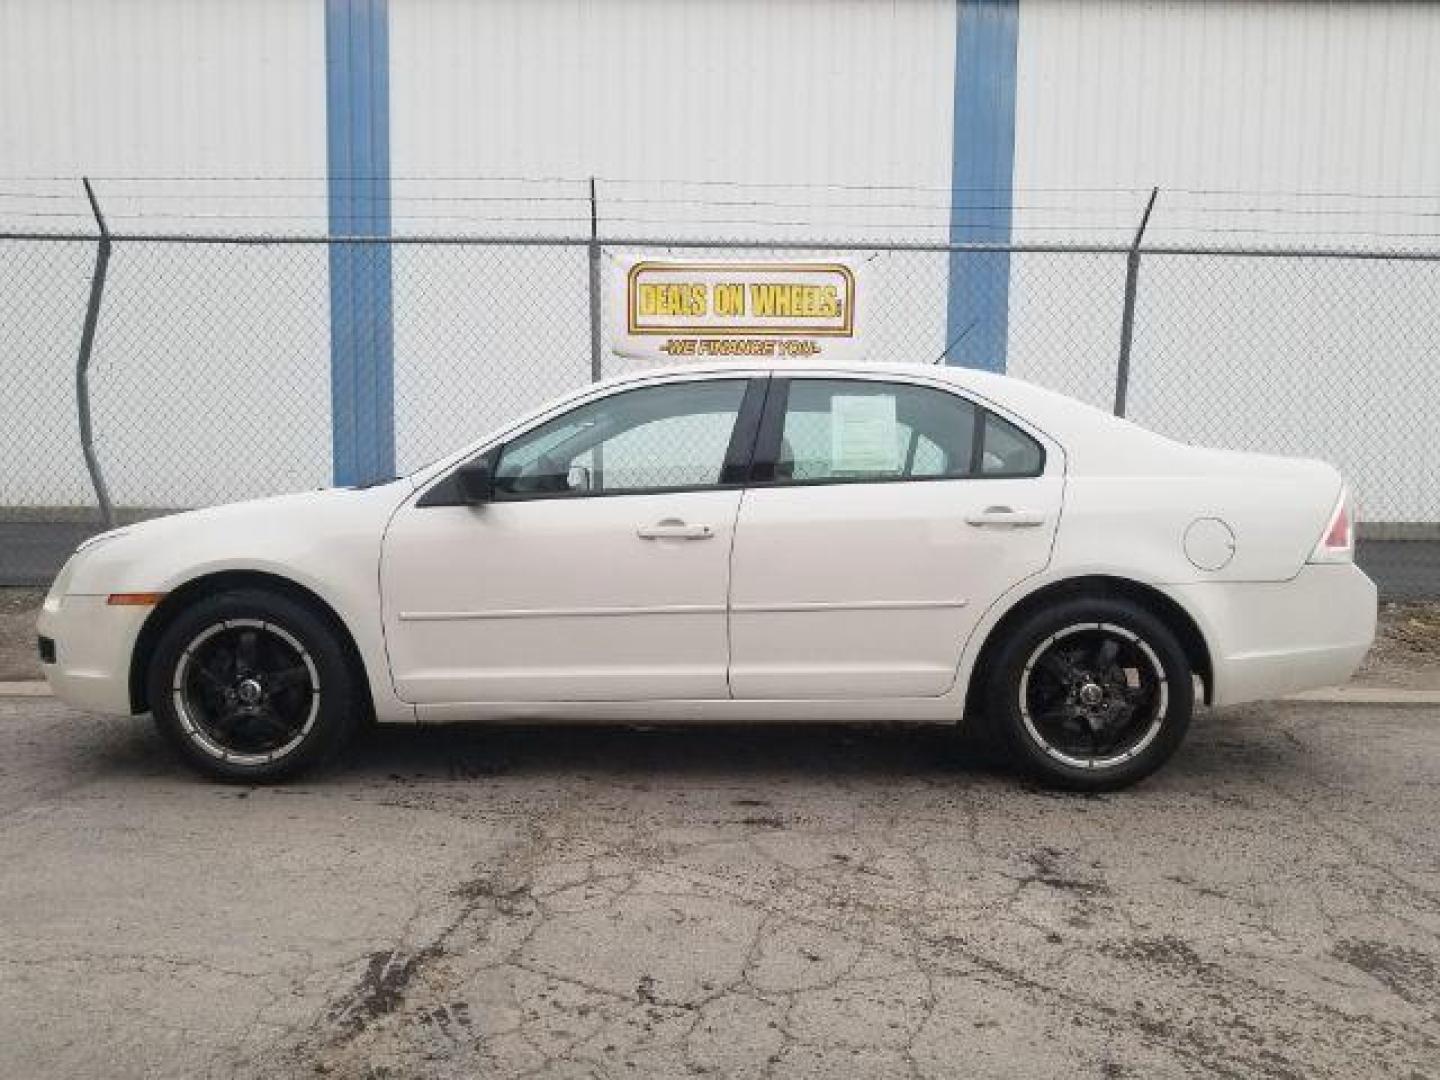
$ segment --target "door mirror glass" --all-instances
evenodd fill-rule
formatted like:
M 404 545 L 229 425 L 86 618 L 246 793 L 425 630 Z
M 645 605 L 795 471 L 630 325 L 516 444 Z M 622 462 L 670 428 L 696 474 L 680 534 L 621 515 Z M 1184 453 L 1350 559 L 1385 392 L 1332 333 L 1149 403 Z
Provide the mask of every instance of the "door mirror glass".
M 456 480 L 460 493 L 466 502 L 473 504 L 480 504 L 492 501 L 494 494 L 494 478 L 488 460 L 478 460 L 463 465 L 455 473 Z

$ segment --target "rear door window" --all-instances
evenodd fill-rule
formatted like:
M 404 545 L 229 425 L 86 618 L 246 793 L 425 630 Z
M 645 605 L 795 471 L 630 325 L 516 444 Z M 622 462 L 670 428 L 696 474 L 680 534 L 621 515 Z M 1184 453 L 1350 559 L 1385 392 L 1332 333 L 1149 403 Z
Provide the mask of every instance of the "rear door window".
M 795 378 L 789 381 L 777 445 L 772 444 L 775 483 L 810 483 L 980 477 L 1021 477 L 1041 474 L 1045 454 L 1038 442 L 1011 423 L 960 396 L 939 389 L 912 384 L 861 380 Z
M 968 474 L 973 453 L 976 409 L 969 401 L 941 391 L 907 384 L 864 381 L 797 379 L 790 382 L 776 463 L 776 481 L 809 481 L 881 480 L 920 477 L 964 476 Z

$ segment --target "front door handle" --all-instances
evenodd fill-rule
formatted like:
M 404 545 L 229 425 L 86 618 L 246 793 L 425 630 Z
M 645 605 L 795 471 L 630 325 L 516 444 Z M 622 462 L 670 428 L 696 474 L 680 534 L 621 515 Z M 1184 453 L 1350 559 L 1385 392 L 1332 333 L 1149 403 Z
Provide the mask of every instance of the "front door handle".
M 711 525 L 699 524 L 688 524 L 678 519 L 668 518 L 650 525 L 637 528 L 637 536 L 643 539 L 665 539 L 688 540 L 709 538 L 715 534 Z
M 988 526 L 996 526 L 1020 528 L 1027 527 L 1037 527 L 1046 523 L 1047 515 L 1039 512 L 1014 509 L 1008 506 L 991 506 L 980 512 L 966 516 L 965 520 L 970 525 L 979 527 Z

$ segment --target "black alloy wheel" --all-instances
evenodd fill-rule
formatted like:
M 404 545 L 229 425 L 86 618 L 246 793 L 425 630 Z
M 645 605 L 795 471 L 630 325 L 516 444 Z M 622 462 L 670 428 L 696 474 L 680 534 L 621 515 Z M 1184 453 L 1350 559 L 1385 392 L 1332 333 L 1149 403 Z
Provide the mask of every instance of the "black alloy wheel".
M 1010 627 L 988 666 L 985 698 L 987 718 L 992 729 L 1002 737 L 1017 762 L 1046 783 L 1078 790 L 1111 790 L 1127 786 L 1150 774 L 1171 756 L 1187 732 L 1194 706 L 1194 673 L 1184 650 L 1170 628 L 1156 614 L 1124 598 L 1078 597 L 1035 610 Z
M 1160 732 L 1167 712 L 1169 693 L 1164 668 L 1153 649 L 1135 633 L 1111 623 L 1084 623 L 1065 628 L 1039 643 L 1023 669 L 1018 703 L 1031 740 L 1056 760 L 1077 768 L 1110 768 L 1140 754 Z
M 255 782 L 285 778 L 322 761 L 346 743 L 357 726 L 364 698 L 356 689 L 356 677 L 333 623 L 307 603 L 283 593 L 248 587 L 206 596 L 179 613 L 162 633 L 151 660 L 148 681 L 149 702 L 160 729 L 191 765 L 214 777 Z
M 258 619 L 250 618 L 220 621 L 202 630 L 185 649 L 176 665 L 171 703 L 187 735 L 214 757 L 241 765 L 262 765 L 288 755 L 312 729 L 320 711 L 321 687 L 314 661 L 301 643 L 283 627 Z

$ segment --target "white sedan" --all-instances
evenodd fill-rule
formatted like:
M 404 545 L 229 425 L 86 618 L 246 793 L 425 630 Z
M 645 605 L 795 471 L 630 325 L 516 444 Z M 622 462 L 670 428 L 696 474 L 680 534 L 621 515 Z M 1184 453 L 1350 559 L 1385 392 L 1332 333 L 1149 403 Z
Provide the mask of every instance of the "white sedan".
M 895 365 L 793 366 L 772 363 L 659 369 L 590 386 L 404 478 L 372 487 L 324 490 L 180 514 L 108 532 L 83 543 L 54 581 L 38 623 L 44 672 L 58 697 L 78 708 L 122 714 L 148 712 L 189 762 L 218 777 L 260 781 L 288 776 L 334 752 L 364 720 L 410 723 L 559 719 L 656 722 L 898 720 L 956 725 L 981 716 L 1022 765 L 1055 785 L 1098 790 L 1132 783 L 1163 764 L 1184 737 L 1198 695 L 1217 707 L 1345 681 L 1358 666 L 1375 632 L 1376 588 L 1353 563 L 1354 518 L 1340 474 L 1322 462 L 1189 447 L 1025 382 L 965 369 Z

